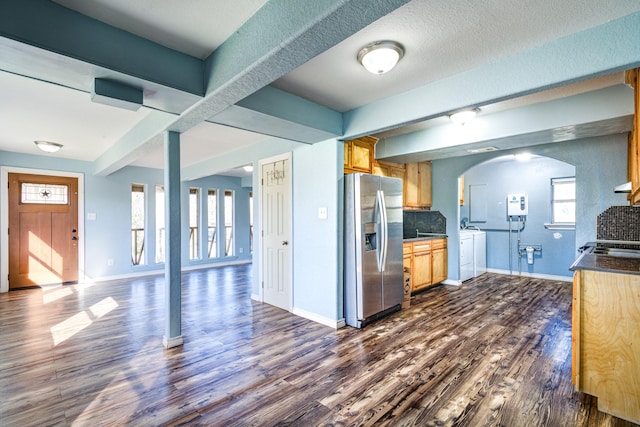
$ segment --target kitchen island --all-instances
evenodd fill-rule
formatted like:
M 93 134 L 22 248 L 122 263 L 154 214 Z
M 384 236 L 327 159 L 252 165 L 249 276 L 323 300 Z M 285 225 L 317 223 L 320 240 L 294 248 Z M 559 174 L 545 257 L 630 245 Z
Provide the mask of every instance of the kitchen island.
M 439 283 L 447 278 L 448 270 L 448 261 L 447 236 L 443 234 L 433 234 L 412 238 L 403 239 L 403 259 L 404 271 L 410 278 L 410 284 L 411 293 L 426 289 Z
M 640 256 L 636 256 L 631 252 L 625 257 L 623 251 L 616 251 L 614 256 L 605 251 L 598 252 L 594 246 L 583 253 L 570 268 L 574 272 L 572 318 L 572 380 L 577 390 L 597 397 L 599 410 L 635 423 L 640 423 Z

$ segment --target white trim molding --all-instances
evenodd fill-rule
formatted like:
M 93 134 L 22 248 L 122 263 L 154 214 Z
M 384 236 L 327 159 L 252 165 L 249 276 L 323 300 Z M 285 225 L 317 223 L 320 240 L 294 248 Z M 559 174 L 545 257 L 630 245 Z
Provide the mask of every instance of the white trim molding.
M 168 338 L 165 336 L 163 336 L 163 346 L 168 349 L 171 348 L 180 346 L 184 344 L 183 336 L 179 336 L 170 338 Z
M 528 277 L 548 280 L 568 282 L 573 282 L 573 276 L 564 276 L 544 274 L 532 273 L 525 272 L 519 273 L 515 271 L 510 274 L 509 270 L 491 269 L 487 268 L 487 272 L 507 275 Z
M 336 320 L 331 319 L 305 310 L 293 307 L 292 314 L 296 315 L 321 324 L 332 328 L 337 329 L 344 327 L 346 323 L 344 318 Z

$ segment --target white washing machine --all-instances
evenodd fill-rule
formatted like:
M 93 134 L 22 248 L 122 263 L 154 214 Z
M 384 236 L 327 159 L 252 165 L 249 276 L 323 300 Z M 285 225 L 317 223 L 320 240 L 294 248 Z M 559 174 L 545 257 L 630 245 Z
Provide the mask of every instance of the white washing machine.
M 484 273 L 486 273 L 487 269 L 486 252 L 486 232 L 480 231 L 474 231 L 473 235 L 474 249 L 474 259 L 473 263 L 474 267 L 474 278 Z
M 476 277 L 486 272 L 486 232 L 470 229 L 460 230 L 460 280 L 463 281 Z

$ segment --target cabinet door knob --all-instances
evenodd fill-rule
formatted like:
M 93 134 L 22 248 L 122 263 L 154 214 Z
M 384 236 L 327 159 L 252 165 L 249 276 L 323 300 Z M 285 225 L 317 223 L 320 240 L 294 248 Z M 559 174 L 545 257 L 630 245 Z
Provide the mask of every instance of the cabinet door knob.
M 289 245 L 288 244 L 288 241 L 282 241 L 282 245 L 285 246 Z

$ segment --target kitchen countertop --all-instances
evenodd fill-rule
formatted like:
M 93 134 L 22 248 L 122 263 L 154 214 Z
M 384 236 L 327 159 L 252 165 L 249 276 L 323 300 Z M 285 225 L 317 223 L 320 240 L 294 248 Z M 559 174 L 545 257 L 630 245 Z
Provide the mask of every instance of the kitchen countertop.
M 640 275 L 640 258 L 636 257 L 631 257 L 615 256 L 603 254 L 599 254 L 591 253 L 591 250 L 585 250 L 571 266 L 569 269 L 572 271 L 581 270 L 588 270 L 617 273 L 622 274 L 629 274 Z
M 429 240 L 446 238 L 449 237 L 445 234 L 431 233 L 428 235 L 411 238 L 405 238 L 404 237 L 403 242 L 411 242 L 425 240 Z

